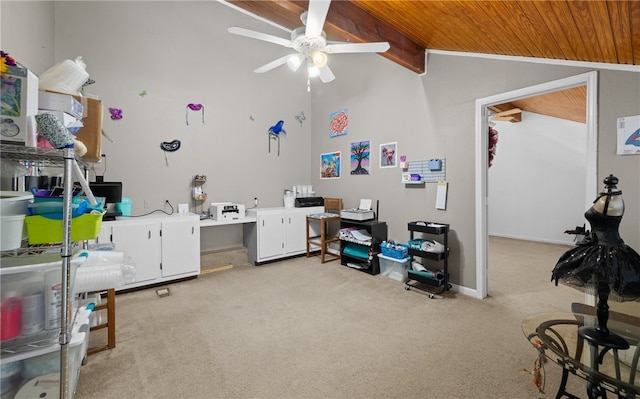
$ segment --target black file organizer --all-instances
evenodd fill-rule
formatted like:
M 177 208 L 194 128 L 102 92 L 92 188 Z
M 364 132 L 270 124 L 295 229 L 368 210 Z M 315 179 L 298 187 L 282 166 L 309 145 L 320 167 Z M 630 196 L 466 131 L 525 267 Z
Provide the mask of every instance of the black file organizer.
M 442 236 L 443 244 L 446 250 L 442 253 L 427 252 L 409 247 L 408 252 L 413 263 L 414 256 L 439 262 L 442 262 L 442 271 L 445 278 L 441 279 L 431 278 L 413 270 L 408 269 L 408 279 L 405 283 L 405 289 L 408 290 L 415 288 L 424 292 L 428 293 L 430 298 L 440 294 L 451 289 L 451 284 L 449 284 L 448 261 L 449 254 L 448 239 L 449 225 L 440 223 L 428 222 L 422 222 L 424 225 L 413 222 L 408 222 L 408 229 L 410 232 L 410 239 L 413 240 L 415 232 L 431 235 Z M 412 283 L 412 281 L 428 285 L 436 288 L 436 291 L 430 291 L 425 288 Z M 436 224 L 439 226 L 428 226 L 431 224 Z

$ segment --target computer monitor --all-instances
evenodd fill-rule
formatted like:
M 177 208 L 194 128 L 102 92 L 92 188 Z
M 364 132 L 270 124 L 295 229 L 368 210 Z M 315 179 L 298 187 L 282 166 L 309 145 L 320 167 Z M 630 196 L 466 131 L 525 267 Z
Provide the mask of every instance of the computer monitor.
M 121 215 L 121 213 L 115 211 L 114 204 L 122 202 L 122 182 L 89 182 L 89 188 L 95 197 L 101 197 L 105 198 L 104 208 L 108 212 L 104 215 L 103 220 L 113 220 L 117 216 Z

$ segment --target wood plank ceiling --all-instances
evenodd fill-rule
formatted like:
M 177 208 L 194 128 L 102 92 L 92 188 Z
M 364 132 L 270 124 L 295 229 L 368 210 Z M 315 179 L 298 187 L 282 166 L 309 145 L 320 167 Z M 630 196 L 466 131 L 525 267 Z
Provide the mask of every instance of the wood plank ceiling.
M 328 40 L 360 42 L 389 41 L 391 48 L 383 56 L 417 73 L 425 73 L 425 50 L 434 50 L 541 58 L 546 59 L 632 65 L 640 65 L 640 0 L 611 0 L 607 1 L 573 0 L 554 1 L 506 0 L 475 1 L 465 0 L 423 1 L 413 0 L 333 0 L 324 27 Z M 290 29 L 300 26 L 300 13 L 308 8 L 308 1 L 278 0 L 226 0 L 242 9 Z

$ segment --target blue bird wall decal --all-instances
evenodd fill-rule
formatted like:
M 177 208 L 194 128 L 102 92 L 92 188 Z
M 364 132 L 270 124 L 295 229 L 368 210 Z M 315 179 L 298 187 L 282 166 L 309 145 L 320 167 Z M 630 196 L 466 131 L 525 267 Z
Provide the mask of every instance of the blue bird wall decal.
M 280 154 L 280 134 L 286 134 L 286 132 L 283 127 L 284 122 L 285 121 L 281 120 L 274 125 L 270 127 L 268 131 L 269 135 L 268 134 L 269 140 L 268 139 L 269 147 L 269 154 L 270 152 L 270 148 L 271 140 L 277 140 L 278 144 L 278 157 Z

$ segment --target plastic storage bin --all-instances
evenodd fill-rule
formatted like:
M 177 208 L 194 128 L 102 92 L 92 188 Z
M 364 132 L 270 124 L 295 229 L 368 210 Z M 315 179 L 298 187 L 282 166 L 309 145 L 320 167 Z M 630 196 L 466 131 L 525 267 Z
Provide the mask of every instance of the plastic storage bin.
M 385 256 L 396 259 L 402 259 L 408 256 L 408 246 L 405 244 L 396 244 L 392 243 L 392 244 L 386 242 L 382 242 L 380 245 L 381 253 Z
M 2 215 L 0 218 L 0 250 L 3 251 L 16 249 L 20 247 L 22 242 L 25 217 L 25 215 Z
M 35 349 L 29 352 L 25 352 L 9 355 L 3 355 L 2 361 L 3 391 L 11 392 L 8 397 L 23 398 L 29 398 L 42 397 L 43 393 L 47 393 L 46 397 L 59 397 L 60 348 L 56 338 L 56 342 L 46 347 Z M 69 383 L 70 392 L 75 392 L 81 365 L 86 352 L 88 341 L 89 317 L 90 313 L 81 308 L 71 333 L 71 339 L 68 344 L 69 356 Z
M 63 235 L 62 220 L 51 219 L 38 215 L 28 216 L 25 219 L 29 244 L 59 243 L 63 241 Z M 73 218 L 71 222 L 71 241 L 78 241 L 95 239 L 101 230 L 103 213 L 96 213 L 86 214 Z
M 382 254 L 378 254 L 380 269 L 380 274 L 385 277 L 395 280 L 395 281 L 402 282 L 406 281 L 408 273 L 407 272 L 410 262 L 410 257 L 399 259 L 388 257 Z
M 115 204 L 116 211 L 121 212 L 122 216 L 131 216 L 132 212 L 132 201 L 131 199 L 126 197 L 122 197 L 122 201 L 118 203 Z
M 25 215 L 27 212 L 27 208 L 28 204 L 34 201 L 34 197 L 32 193 L 26 192 L 0 191 L 0 215 L 4 216 L 13 215 Z
M 62 278 L 62 259 L 60 254 L 53 253 L 44 255 L 4 258 L 0 270 L 0 292 L 2 292 L 2 341 L 1 350 L 3 362 L 6 355 L 18 353 L 49 345 L 57 340 L 60 326 L 61 306 L 60 294 Z M 73 296 L 75 294 L 74 281 L 77 267 L 86 262 L 87 257 L 75 255 L 70 261 L 71 284 L 70 289 Z M 15 303 L 19 303 L 20 314 L 16 313 Z
M 44 201 L 42 202 L 33 203 L 28 205 L 28 212 L 29 216 L 37 215 L 41 215 L 50 219 L 54 219 L 63 220 L 63 202 L 59 201 Z M 71 205 L 72 211 L 72 217 L 77 217 L 87 212 L 88 201 L 81 201 L 78 203 L 74 203 Z

